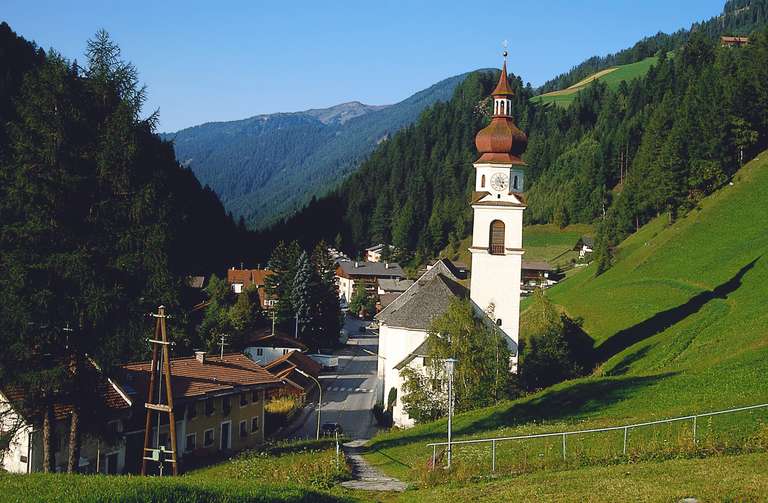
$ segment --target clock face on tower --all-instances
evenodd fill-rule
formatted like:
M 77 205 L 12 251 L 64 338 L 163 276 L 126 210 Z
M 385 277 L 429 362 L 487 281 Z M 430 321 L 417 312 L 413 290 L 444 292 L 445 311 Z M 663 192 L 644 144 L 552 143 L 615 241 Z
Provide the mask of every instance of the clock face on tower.
M 491 188 L 496 191 L 501 192 L 508 188 L 508 178 L 505 174 L 501 173 L 496 173 L 491 177 L 490 182 Z

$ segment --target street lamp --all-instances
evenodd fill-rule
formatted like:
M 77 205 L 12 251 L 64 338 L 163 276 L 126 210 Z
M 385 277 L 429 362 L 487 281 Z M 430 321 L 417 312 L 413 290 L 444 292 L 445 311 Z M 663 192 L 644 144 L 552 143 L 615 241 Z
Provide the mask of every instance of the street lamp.
M 317 384 L 319 393 L 319 398 L 317 410 L 317 418 L 316 439 L 319 440 L 320 436 L 320 423 L 321 419 L 320 417 L 321 413 L 322 397 L 322 387 L 318 379 L 311 375 L 305 372 L 298 368 L 295 369 L 295 370 L 306 377 L 310 378 Z
M 455 365 L 458 360 L 452 358 L 444 359 L 445 370 L 448 375 L 448 431 L 447 454 L 447 468 L 450 469 L 451 465 L 451 460 L 452 450 L 451 446 L 452 426 L 453 400 L 453 377 Z

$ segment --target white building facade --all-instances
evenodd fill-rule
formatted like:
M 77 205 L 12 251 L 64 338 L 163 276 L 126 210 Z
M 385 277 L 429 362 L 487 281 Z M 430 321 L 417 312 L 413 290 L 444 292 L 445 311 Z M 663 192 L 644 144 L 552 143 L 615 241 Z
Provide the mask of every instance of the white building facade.
M 527 147 L 527 136 L 513 123 L 512 114 L 514 93 L 508 81 L 505 61 L 498 84 L 493 92 L 493 114 L 490 124 L 476 135 L 476 144 L 480 157 L 474 164 L 476 172 L 475 190 L 472 202 L 473 214 L 473 238 L 470 250 L 472 256 L 470 289 L 463 286 L 445 261 L 440 260 L 399 297 L 377 315 L 380 325 L 378 375 L 381 382 L 378 399 L 386 408 L 390 394 L 398 396 L 392 410 L 394 424 L 401 427 L 411 426 L 414 422 L 402 408 L 402 379 L 399 371 L 406 366 L 423 366 L 425 345 L 431 321 L 445 312 L 452 298 L 470 298 L 478 315 L 499 327 L 505 336 L 513 358 L 509 365 L 512 372 L 516 367 L 519 333 L 521 269 L 523 252 L 522 231 L 525 206 L 525 164 L 520 157 Z

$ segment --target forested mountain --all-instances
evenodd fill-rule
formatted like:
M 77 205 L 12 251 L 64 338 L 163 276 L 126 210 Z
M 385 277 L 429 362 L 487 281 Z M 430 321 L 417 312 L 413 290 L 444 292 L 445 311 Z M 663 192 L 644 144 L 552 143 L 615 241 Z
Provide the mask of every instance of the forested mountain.
M 768 0 L 727 0 L 723 13 L 706 21 L 692 24 L 691 28 L 678 31 L 672 34 L 660 33 L 637 42 L 633 47 L 605 56 L 595 56 L 584 61 L 567 72 L 548 81 L 538 89 L 538 93 L 545 93 L 566 88 L 599 71 L 614 66 L 636 63 L 661 51 L 669 52 L 683 45 L 689 38 L 692 33 L 703 33 L 710 37 L 726 34 L 731 35 L 745 35 L 768 23 Z
M 183 164 L 191 168 L 202 183 L 211 187 L 220 197 L 228 211 L 243 218 L 249 226 L 262 227 L 281 216 L 292 213 L 307 203 L 312 196 L 320 196 L 337 186 L 384 139 L 417 119 L 423 109 L 439 101 L 446 101 L 466 75 L 459 75 L 442 81 L 396 104 L 388 106 L 373 106 L 352 102 L 324 109 L 309 110 L 302 112 L 261 115 L 238 121 L 208 123 L 161 136 L 173 141 L 177 157 Z
M 655 215 L 669 210 L 673 216 L 695 207 L 700 198 L 726 183 L 739 166 L 768 144 L 768 35 L 754 31 L 750 45 L 743 48 L 721 48 L 715 32 L 697 31 L 669 59 L 663 49 L 657 54 L 659 61 L 644 77 L 622 84 L 613 91 L 598 81 L 581 92 L 568 108 L 536 105 L 527 101 L 534 92 L 517 78 L 512 80 L 517 94 L 512 116 L 530 138 L 525 158 L 529 165 L 527 223 L 600 223 L 600 255 L 608 267 L 612 245 Z M 358 170 L 333 195 L 310 203 L 306 209 L 264 234 L 267 240 L 300 238 L 309 243 L 321 238 L 341 244 L 353 254 L 375 241 L 390 241 L 418 262 L 436 254 L 448 243 L 458 246 L 459 239 L 467 234 L 475 134 L 487 121 L 488 104 L 485 100 L 495 77 L 490 72 L 473 73 L 457 89 L 451 101 L 425 110 L 418 122 L 384 142 Z M 744 25 L 727 25 L 729 32 L 756 26 L 751 16 Z M 757 12 L 762 0 L 740 6 L 741 12 Z

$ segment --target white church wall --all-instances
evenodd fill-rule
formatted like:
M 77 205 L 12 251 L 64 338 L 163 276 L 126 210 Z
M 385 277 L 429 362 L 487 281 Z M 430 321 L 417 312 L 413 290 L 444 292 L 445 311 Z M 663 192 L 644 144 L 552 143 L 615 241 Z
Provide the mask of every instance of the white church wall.
M 380 400 L 386 406 L 390 389 L 394 387 L 397 391 L 397 398 L 393 412 L 393 419 L 397 426 L 405 427 L 413 425 L 413 422 L 402 409 L 401 400 L 403 394 L 402 389 L 402 379 L 398 370 L 393 368 L 418 347 L 427 337 L 426 331 L 392 327 L 382 323 L 379 333 L 379 377 L 383 376 L 383 382 Z
M 474 205 L 473 233 L 473 247 L 487 248 L 489 244 L 491 222 L 495 220 L 502 220 L 505 224 L 505 247 L 509 248 L 522 249 L 523 208 L 519 207 L 491 207 Z M 472 273 L 473 277 L 475 273 L 473 269 Z

